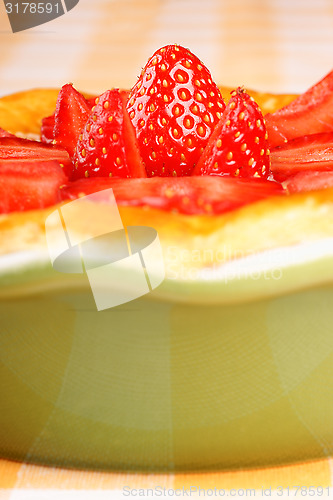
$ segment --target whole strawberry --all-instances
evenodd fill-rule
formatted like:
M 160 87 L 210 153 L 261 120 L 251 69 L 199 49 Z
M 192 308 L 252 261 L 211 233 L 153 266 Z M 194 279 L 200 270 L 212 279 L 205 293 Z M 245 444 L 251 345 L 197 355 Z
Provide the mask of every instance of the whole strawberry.
M 268 137 L 264 118 L 258 105 L 241 87 L 231 93 L 231 97 L 220 121 L 210 139 L 192 175 L 227 175 L 251 178 L 256 177 L 266 179 L 271 176 Z
M 130 118 L 136 131 L 140 151 L 148 176 L 177 176 L 190 175 L 220 118 L 225 106 L 219 90 L 213 81 L 210 73 L 200 60 L 187 49 L 177 45 L 168 45 L 156 51 L 146 64 L 137 82 L 131 91 L 127 107 Z

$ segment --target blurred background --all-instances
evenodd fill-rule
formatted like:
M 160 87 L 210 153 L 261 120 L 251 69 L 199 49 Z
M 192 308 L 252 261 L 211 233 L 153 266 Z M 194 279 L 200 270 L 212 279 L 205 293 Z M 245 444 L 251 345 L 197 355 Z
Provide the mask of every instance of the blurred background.
M 73 82 L 77 88 L 98 94 L 110 87 L 131 87 L 145 62 L 156 49 L 168 43 L 178 43 L 191 49 L 209 68 L 217 83 L 232 86 L 244 85 L 249 88 L 274 92 L 301 92 L 321 78 L 333 68 L 333 0 L 80 0 L 77 6 L 65 15 L 42 26 L 15 34 L 11 32 L 3 1 L 0 6 L 0 95 L 31 87 L 58 87 L 67 82 Z

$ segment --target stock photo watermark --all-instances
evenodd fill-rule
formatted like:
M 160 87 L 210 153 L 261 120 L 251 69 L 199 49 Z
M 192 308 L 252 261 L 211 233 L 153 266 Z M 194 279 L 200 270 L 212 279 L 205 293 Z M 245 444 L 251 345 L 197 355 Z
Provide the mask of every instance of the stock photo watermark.
M 227 489 L 215 487 L 207 488 L 193 485 L 188 487 L 170 488 L 163 486 L 156 486 L 152 488 L 132 488 L 129 486 L 123 486 L 122 493 L 122 497 L 139 497 L 143 498 L 170 497 L 217 498 L 227 497 L 240 498 L 253 498 L 258 497 L 265 498 L 269 497 L 276 498 L 281 497 L 286 498 L 292 497 L 296 498 L 313 497 L 319 497 L 328 498 L 330 495 L 330 487 L 297 485 L 290 486 L 262 487 L 257 489 L 251 488 L 235 488 Z
M 154 228 L 146 226 L 130 226 L 124 228 L 113 192 L 111 188 L 78 199 L 67 204 L 51 213 L 47 218 L 45 223 L 47 244 L 50 258 L 54 270 L 63 273 L 87 275 L 96 306 L 98 311 L 104 310 L 127 303 L 151 292 L 162 283 L 165 277 L 165 268 L 159 236 Z M 86 227 L 90 227 L 85 236 Z
M 14 33 L 33 28 L 40 25 L 47 23 L 63 15 L 73 9 L 79 2 L 79 0 L 57 0 L 37 1 L 7 0 L 3 0 L 10 23 L 13 34 Z
M 166 255 L 166 273 L 169 280 L 218 280 L 227 283 L 233 280 L 239 280 L 244 279 L 256 281 L 259 280 L 270 280 L 277 281 L 281 279 L 283 275 L 281 263 L 281 256 L 274 253 L 265 255 L 265 261 L 262 254 L 257 251 L 232 249 L 226 245 L 221 245 L 217 248 L 191 249 L 180 249 L 176 246 L 169 246 Z
M 256 280 L 275 281 L 280 280 L 283 274 L 282 267 L 278 264 L 285 259 L 283 252 L 263 254 L 248 250 L 244 252 L 221 245 L 217 248 L 194 249 L 190 250 L 171 245 L 164 247 L 164 254 L 156 229 L 146 226 L 130 226 L 124 228 L 112 189 L 107 189 L 75 200 L 52 212 L 45 221 L 46 237 L 50 260 L 55 271 L 70 274 L 86 274 L 98 312 L 130 302 L 151 292 L 165 280 L 188 281 L 218 281 L 226 283 L 237 280 Z

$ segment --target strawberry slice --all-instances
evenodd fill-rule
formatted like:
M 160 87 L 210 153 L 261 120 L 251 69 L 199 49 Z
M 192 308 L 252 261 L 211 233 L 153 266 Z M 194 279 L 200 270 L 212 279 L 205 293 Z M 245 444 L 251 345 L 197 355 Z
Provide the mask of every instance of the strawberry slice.
M 58 146 L 48 145 L 35 141 L 21 138 L 15 137 L 4 137 L 0 138 L 0 160 L 19 160 L 21 161 L 26 160 L 38 162 L 52 160 L 57 161 L 65 170 L 68 169 L 71 164 L 69 156 L 66 150 Z
M 220 118 L 225 106 L 219 90 L 213 81 L 210 73 L 200 60 L 187 49 L 177 45 L 169 45 L 157 50 L 148 61 L 130 94 L 127 108 L 138 138 L 140 151 L 149 177 L 156 176 L 177 176 L 190 175 Z
M 118 204 L 126 206 L 147 206 L 168 211 L 176 211 L 188 215 L 201 214 L 220 214 L 268 197 L 283 194 L 283 189 L 280 184 L 262 179 L 241 179 L 229 177 L 218 177 L 214 176 L 200 177 L 167 178 L 130 179 L 102 178 L 81 179 L 66 186 L 62 190 L 62 196 L 64 200 L 71 200 L 112 187 Z
M 91 97 L 87 99 L 86 100 L 90 109 L 91 110 L 96 104 L 96 98 L 99 96 L 94 96 L 96 97 Z
M 311 191 L 325 189 L 333 187 L 333 171 L 303 171 L 287 179 L 283 184 L 289 194 L 300 192 Z
M 4 160 L 0 159 L 0 213 L 7 213 L 15 211 L 19 211 L 44 208 L 57 203 L 60 201 L 60 188 L 67 180 L 57 161 L 35 161 L 27 158 L 23 161 L 17 160 Z
M 265 115 L 271 149 L 288 141 L 301 136 L 326 132 L 333 131 L 333 71 L 307 91 L 298 97 L 288 105 L 272 114 Z
M 74 158 L 75 168 L 73 178 L 77 179 L 83 177 L 95 176 L 140 177 L 145 177 L 146 173 L 140 155 L 134 130 L 127 113 L 125 104 L 127 97 L 127 92 L 122 93 L 117 89 L 107 91 L 98 98 L 90 116 L 79 139 Z
M 46 117 L 42 119 L 41 132 L 41 141 L 47 143 L 52 143 L 55 138 L 55 130 L 54 132 L 55 124 L 55 112 L 53 115 Z M 78 102 L 82 104 L 82 99 L 76 93 L 75 89 L 70 85 L 68 85 L 68 96 L 72 96 L 75 105 L 76 96 L 78 98 Z M 92 97 L 86 100 L 86 104 L 87 102 L 90 112 L 95 103 L 96 97 Z M 76 141 L 74 146 L 74 150 L 78 139 L 78 135 L 74 137 Z M 77 111 L 77 106 L 74 105 L 74 112 Z M 81 132 L 86 122 L 84 122 L 80 131 Z M 71 143 L 70 148 L 72 152 L 73 149 Z M 72 87 L 72 89 L 69 88 Z M 85 109 L 85 103 L 84 106 Z
M 80 133 L 82 132 L 91 111 L 90 107 L 83 95 L 74 88 L 71 84 L 68 84 L 63 86 L 59 93 L 57 101 L 54 119 L 54 130 L 53 134 L 54 138 L 53 143 L 61 146 L 68 151 L 70 158 L 73 158 Z M 69 177 L 72 172 L 66 172 Z M 44 124 L 44 133 L 45 131 L 45 122 Z
M 15 137 L 15 135 L 1 128 L 0 129 L 0 138 L 3 137 Z
M 267 134 L 263 117 L 259 107 L 253 99 L 243 89 L 239 88 L 232 92 L 230 100 L 199 161 L 194 170 L 192 175 L 207 175 L 232 176 L 249 178 L 254 177 L 267 178 L 271 175 Z
M 271 169 L 275 179 L 281 182 L 293 175 L 301 171 L 310 170 L 324 171 L 333 170 L 333 132 L 316 134 L 297 138 L 288 142 L 287 144 L 278 147 L 273 150 L 271 154 Z
M 47 117 L 42 118 L 41 131 L 41 141 L 44 143 L 48 144 L 52 144 L 54 139 L 55 114 L 52 115 Z

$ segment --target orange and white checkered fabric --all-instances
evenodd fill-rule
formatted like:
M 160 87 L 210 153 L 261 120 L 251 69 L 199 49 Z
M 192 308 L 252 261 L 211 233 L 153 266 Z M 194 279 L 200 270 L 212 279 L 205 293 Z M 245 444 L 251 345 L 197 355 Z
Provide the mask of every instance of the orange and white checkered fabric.
M 177 0 L 81 0 L 75 8 L 52 22 L 27 31 L 12 34 L 3 3 L 0 2 L 0 95 L 27 88 L 36 87 L 58 87 L 67 82 L 73 82 L 77 87 L 97 94 L 113 86 L 127 88 L 133 85 L 140 70 L 152 53 L 161 46 L 170 43 L 178 43 L 191 49 L 209 68 L 218 84 L 228 86 L 244 85 L 249 88 L 267 91 L 288 93 L 301 92 L 318 80 L 332 69 L 333 31 L 333 2 L 328 0 Z

